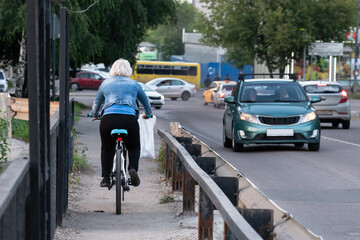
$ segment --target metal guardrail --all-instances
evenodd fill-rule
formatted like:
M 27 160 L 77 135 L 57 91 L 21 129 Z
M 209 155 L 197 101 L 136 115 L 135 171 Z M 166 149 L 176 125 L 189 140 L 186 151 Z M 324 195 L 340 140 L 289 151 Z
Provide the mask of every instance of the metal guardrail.
M 264 210 L 271 210 L 273 224 L 272 227 L 267 226 L 267 230 L 269 237 L 265 239 L 273 239 L 273 237 L 278 240 L 321 240 L 322 238 L 314 234 L 300 223 L 287 212 L 279 207 L 256 187 L 253 183 L 234 167 L 208 146 L 190 133 L 180 127 L 177 133 L 172 132 L 175 137 L 163 130 L 158 130 L 158 133 L 165 143 L 166 147 L 168 165 L 165 175 L 173 181 L 173 190 L 178 189 L 177 185 L 182 185 L 183 197 L 185 200 L 187 194 L 184 190 L 184 184 L 186 187 L 186 171 L 190 174 L 205 192 L 211 200 L 211 201 L 220 212 L 224 220 L 230 229 L 231 235 L 235 238 L 229 238 L 225 235 L 223 239 L 259 239 L 259 235 L 248 238 L 247 233 L 254 234 L 254 230 L 248 230 L 249 225 L 244 223 L 244 220 L 237 211 L 240 210 L 247 221 L 252 222 L 246 215 L 244 210 L 256 210 L 249 215 L 258 213 L 258 216 L 264 216 Z M 201 158 L 215 158 L 214 176 L 232 178 L 236 178 L 236 202 L 233 201 L 234 206 L 228 206 L 232 203 L 224 200 L 224 193 L 216 185 L 212 179 L 199 168 L 190 154 L 185 150 L 186 144 L 180 144 L 174 137 L 190 138 L 192 145 L 200 145 L 201 150 L 199 150 Z M 180 159 L 183 166 L 180 169 L 175 159 Z M 182 171 L 184 176 L 180 180 L 176 172 Z M 199 231 L 199 239 L 202 239 Z M 171 173 L 168 171 L 176 171 Z M 183 181 L 180 183 L 175 181 Z
M 220 212 L 224 220 L 233 234 L 240 239 L 247 239 L 251 240 L 262 239 L 248 223 L 243 218 L 235 207 L 228 198 L 210 176 L 203 171 L 196 163 L 192 157 L 178 141 L 168 133 L 163 130 L 159 130 L 158 133 L 166 143 L 168 146 L 176 155 L 179 158 L 186 169 L 210 199 L 211 201 Z

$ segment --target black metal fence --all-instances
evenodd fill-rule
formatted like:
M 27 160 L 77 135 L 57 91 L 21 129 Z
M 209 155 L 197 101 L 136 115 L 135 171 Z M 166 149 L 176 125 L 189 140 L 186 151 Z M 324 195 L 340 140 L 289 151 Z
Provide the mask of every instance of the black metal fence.
M 57 225 L 61 225 L 63 218 L 66 214 L 68 203 L 68 176 L 72 166 L 73 141 L 71 135 L 74 122 L 73 101 L 69 101 L 69 14 L 65 8 L 61 8 L 60 65 L 60 109 L 50 120 L 49 108 L 50 104 L 50 19 L 51 13 L 50 0 L 28 0 L 26 5 L 27 63 L 29 98 L 29 160 L 15 160 L 10 165 L 0 176 L 0 240 L 17 239 L 28 239 L 32 240 L 53 239 Z
M 30 239 L 33 231 L 30 226 L 33 219 L 31 213 L 32 206 L 30 196 L 30 162 L 28 158 L 24 159 L 19 158 L 13 161 L 0 176 L 0 240 L 17 239 Z M 56 226 L 62 224 L 56 220 L 56 215 L 64 216 L 66 212 L 67 201 L 68 197 L 67 189 L 61 186 L 67 185 L 67 177 L 72 165 L 72 154 L 69 154 L 68 160 L 61 158 L 59 152 L 60 138 L 59 134 L 61 130 L 59 122 L 59 111 L 50 119 L 50 157 L 46 165 L 44 188 L 42 191 L 47 192 L 44 202 L 46 218 L 42 219 L 44 235 L 48 239 L 52 239 L 55 233 Z M 67 152 L 72 152 L 73 140 L 70 139 Z M 61 172 L 58 165 L 67 165 Z M 70 101 L 69 109 L 73 109 L 73 101 Z M 73 119 L 73 111 L 70 111 L 70 119 Z M 70 122 L 71 129 L 73 125 L 73 121 Z M 56 199 L 62 199 L 61 203 Z M 67 162 L 70 164 L 62 164 Z

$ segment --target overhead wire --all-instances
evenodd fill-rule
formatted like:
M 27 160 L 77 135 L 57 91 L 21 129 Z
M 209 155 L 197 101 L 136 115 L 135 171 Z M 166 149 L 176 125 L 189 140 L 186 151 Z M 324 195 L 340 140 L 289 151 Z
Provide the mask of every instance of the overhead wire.
M 86 9 L 82 10 L 75 11 L 67 9 L 69 13 L 75 13 L 73 14 L 83 13 L 87 11 L 93 6 L 99 2 L 101 0 L 96 0 L 95 2 L 89 5 Z

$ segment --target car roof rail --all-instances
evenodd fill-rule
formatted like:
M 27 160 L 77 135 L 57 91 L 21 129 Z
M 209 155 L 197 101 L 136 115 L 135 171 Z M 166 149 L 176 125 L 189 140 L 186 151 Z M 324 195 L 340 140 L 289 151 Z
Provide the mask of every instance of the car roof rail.
M 297 80 L 297 78 L 296 74 L 290 73 L 292 74 L 276 73 L 264 73 L 256 74 L 250 73 L 248 74 L 239 74 L 238 80 L 240 81 L 244 81 L 246 76 L 263 76 L 264 79 L 266 77 L 264 76 L 269 76 L 274 77 L 272 76 L 277 75 L 281 77 L 282 78 L 284 76 L 289 76 L 289 79 L 291 79 L 295 81 Z

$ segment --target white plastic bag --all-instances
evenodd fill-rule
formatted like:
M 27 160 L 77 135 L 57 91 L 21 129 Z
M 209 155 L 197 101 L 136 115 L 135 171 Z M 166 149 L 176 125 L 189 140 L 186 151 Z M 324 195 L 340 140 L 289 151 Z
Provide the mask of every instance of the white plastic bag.
M 140 114 L 138 121 L 140 130 L 140 143 L 141 147 L 140 158 L 153 159 L 155 159 L 155 155 L 154 130 L 154 126 L 156 122 L 156 116 L 153 115 L 153 117 L 148 119 L 144 119 Z

